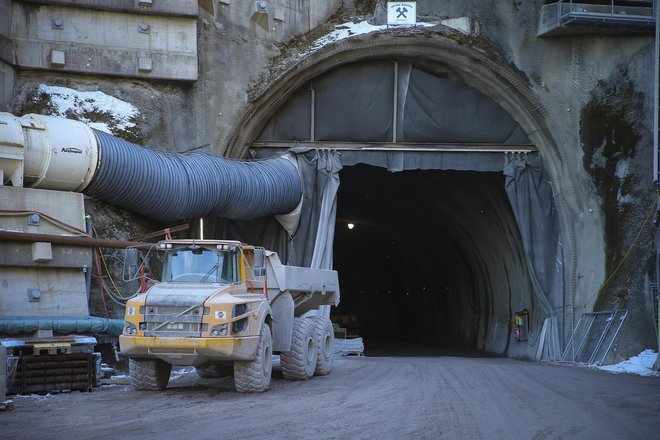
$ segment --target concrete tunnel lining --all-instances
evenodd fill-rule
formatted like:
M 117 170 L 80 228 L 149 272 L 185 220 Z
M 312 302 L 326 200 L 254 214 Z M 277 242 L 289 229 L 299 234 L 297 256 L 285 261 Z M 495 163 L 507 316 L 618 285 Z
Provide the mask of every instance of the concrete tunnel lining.
M 342 169 L 335 237 L 335 267 L 341 274 L 343 300 L 335 314 L 365 337 L 367 342 L 382 339 L 415 342 L 436 346 L 484 351 L 515 356 L 527 356 L 527 347 L 537 341 L 513 342 L 510 323 L 512 314 L 525 308 L 530 311 L 531 326 L 538 328 L 544 317 L 533 296 L 518 227 L 503 187 L 504 178 L 500 173 L 461 171 L 422 170 L 390 173 L 383 169 L 362 164 Z M 357 315 L 358 321 L 351 324 L 350 315 Z M 347 229 L 348 222 L 355 225 L 353 229 Z
M 562 272 L 555 267 L 558 238 L 551 192 L 544 173 L 541 159 L 534 153 L 501 153 L 505 151 L 533 151 L 519 125 L 492 99 L 468 86 L 445 68 L 434 74 L 411 62 L 379 59 L 339 66 L 314 79 L 294 93 L 265 126 L 252 148 L 258 157 L 268 157 L 268 149 L 302 142 L 306 148 L 328 150 L 317 158 L 335 155 L 345 168 L 340 174 L 353 174 L 345 169 L 361 164 L 375 165 L 394 172 L 390 178 L 399 182 L 397 174 L 414 175 L 399 188 L 382 178 L 380 185 L 388 193 L 401 196 L 403 187 L 410 186 L 416 188 L 401 200 L 401 212 L 365 222 L 374 231 L 379 230 L 382 236 L 400 236 L 403 231 L 414 230 L 422 235 L 396 239 L 405 243 L 433 243 L 433 248 L 419 245 L 426 257 L 405 272 L 417 274 L 417 269 L 425 267 L 427 273 L 438 272 L 428 267 L 426 261 L 437 260 L 445 267 L 455 263 L 459 269 L 444 287 L 432 284 L 436 293 L 449 288 L 462 294 L 421 310 L 434 310 L 427 320 L 440 322 L 435 329 L 416 322 L 416 338 L 439 345 L 445 344 L 522 357 L 534 357 L 543 319 L 549 317 L 551 307 L 563 305 Z M 530 311 L 531 337 L 527 344 L 511 346 L 513 313 L 524 309 Z M 346 192 L 339 186 L 339 213 L 341 219 L 342 197 L 355 197 L 369 181 L 355 177 L 358 182 Z M 342 229 L 337 229 L 334 247 L 339 256 L 348 243 L 341 243 Z M 408 283 L 395 276 L 391 290 L 409 291 Z M 382 196 L 374 211 L 390 205 L 388 196 Z M 374 232 L 367 248 L 380 248 Z M 484 220 L 482 211 L 496 213 L 491 222 Z M 361 258 L 348 264 L 348 271 L 366 261 Z M 391 222 L 393 218 L 413 218 L 412 223 Z M 426 205 L 434 220 L 426 221 L 428 213 L 417 209 Z M 381 319 L 376 307 L 365 307 L 369 312 Z M 319 165 L 319 176 L 329 174 L 324 165 Z M 308 193 L 325 191 L 319 187 L 303 189 Z M 441 230 L 447 242 L 438 241 L 437 232 Z M 333 219 L 320 218 L 319 224 L 326 222 L 332 227 Z M 529 223 L 542 224 L 549 235 Z M 388 335 L 388 329 L 366 331 Z M 524 247 L 518 225 L 523 225 Z M 449 179 L 438 179 L 434 173 L 439 173 Z M 342 263 L 335 258 L 335 265 L 341 270 Z M 378 278 L 382 273 L 376 270 L 371 277 Z M 312 120 L 310 125 L 293 123 Z M 412 256 L 420 253 L 406 248 Z M 489 208 L 474 210 L 480 204 Z M 381 302 L 357 299 L 372 304 Z M 393 268 L 385 273 L 399 273 Z M 410 200 L 417 200 L 411 209 Z
M 403 34 L 393 30 L 371 33 L 365 36 L 356 36 L 301 54 L 292 49 L 289 55 L 270 68 L 269 76 L 251 89 L 247 108 L 229 142 L 227 154 L 232 157 L 246 157 L 250 149 L 268 123 L 293 94 L 315 78 L 336 67 L 350 63 L 384 58 L 397 59 L 413 59 L 433 69 L 452 72 L 466 84 L 482 92 L 498 103 L 518 123 L 529 139 L 539 150 L 543 158 L 548 180 L 554 188 L 576 187 L 575 174 L 568 169 L 573 165 L 563 163 L 553 132 L 553 122 L 547 111 L 531 89 L 528 80 L 512 69 L 508 61 L 501 58 L 497 49 L 480 40 L 440 26 L 432 29 L 409 29 Z M 560 237 L 563 248 L 561 260 L 564 270 L 564 303 L 575 303 L 577 284 L 578 252 L 575 245 L 574 226 L 571 222 L 572 213 L 579 201 L 579 197 L 565 193 L 555 199 Z M 594 236 L 586 239 L 599 240 L 595 231 Z M 588 235 L 592 231 L 582 231 Z

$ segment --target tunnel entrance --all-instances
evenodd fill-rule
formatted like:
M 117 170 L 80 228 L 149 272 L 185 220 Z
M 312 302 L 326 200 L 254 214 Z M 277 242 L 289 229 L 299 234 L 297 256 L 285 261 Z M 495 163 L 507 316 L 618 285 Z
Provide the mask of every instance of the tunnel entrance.
M 339 65 L 295 88 L 262 125 L 258 136 L 251 143 L 251 154 L 257 159 L 292 152 L 302 175 L 303 195 L 301 222 L 287 245 L 281 239 L 279 249 L 286 251 L 289 264 L 338 269 L 343 300 L 332 316 L 337 323 L 365 339 L 368 346 L 379 340 L 454 349 L 464 349 L 533 359 L 543 348 L 542 337 L 559 341 L 559 335 L 543 331 L 549 321 L 556 322 L 551 311 L 564 305 L 561 242 L 552 189 L 539 153 L 519 123 L 498 102 L 475 87 L 462 72 L 451 65 L 415 59 L 382 57 Z M 526 317 L 525 338 L 513 324 L 518 311 Z
M 334 247 L 334 267 L 341 275 L 342 302 L 332 314 L 333 321 L 364 338 L 366 354 L 430 354 L 448 350 L 475 350 L 484 348 L 486 329 L 497 321 L 502 338 L 499 349 L 506 353 L 512 329 L 511 315 L 529 301 L 530 281 L 525 267 L 520 236 L 504 187 L 504 177 L 501 173 L 461 171 L 419 170 L 393 173 L 378 167 L 358 165 L 344 168 L 340 173 L 341 184 L 338 192 Z

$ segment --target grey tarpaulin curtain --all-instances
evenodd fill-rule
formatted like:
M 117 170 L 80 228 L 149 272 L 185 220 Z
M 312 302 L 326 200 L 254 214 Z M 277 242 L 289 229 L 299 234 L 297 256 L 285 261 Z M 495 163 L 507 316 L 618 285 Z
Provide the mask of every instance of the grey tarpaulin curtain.
M 563 306 L 563 281 L 562 252 L 557 215 L 554 205 L 551 185 L 547 177 L 540 157 L 528 157 L 509 153 L 506 157 L 503 173 L 506 177 L 505 186 L 520 232 L 529 273 L 535 295 L 546 317 L 542 332 L 544 336 L 540 344 L 537 359 L 545 358 L 556 359 L 559 355 L 559 325 L 553 309 Z
M 553 201 L 552 189 L 539 156 L 525 158 L 521 155 L 508 153 L 506 157 L 503 173 L 506 177 L 505 186 L 520 232 L 525 252 L 525 256 L 534 290 L 542 309 L 548 318 L 551 314 L 552 309 L 563 305 L 563 277 L 561 247 L 556 210 Z
M 388 60 L 354 63 L 339 67 L 314 80 L 294 93 L 272 118 L 258 137 L 262 141 L 311 141 L 311 109 L 314 108 L 314 142 L 348 141 L 353 142 L 392 142 L 394 123 L 396 123 L 396 142 L 467 143 L 497 143 L 512 144 L 529 143 L 527 137 L 517 122 L 493 100 L 479 91 L 443 74 L 429 72 L 408 62 L 394 63 Z M 395 69 L 397 73 L 396 100 L 396 121 L 393 117 Z M 312 89 L 315 93 L 312 103 Z
M 337 193 L 339 186 L 339 172 L 342 168 L 338 153 L 329 151 L 294 149 L 298 160 L 299 170 L 303 184 L 303 201 L 300 225 L 296 234 L 291 241 L 290 260 L 288 264 L 324 269 L 333 269 L 333 248 L 336 212 L 337 206 Z M 322 306 L 319 312 L 309 312 L 313 314 L 319 314 L 329 317 L 330 313 L 330 306 Z
M 288 265 L 327 269 L 332 269 L 333 261 L 333 246 L 337 199 L 337 193 L 339 186 L 339 172 L 342 168 L 339 153 L 330 151 L 319 151 L 312 149 L 293 149 L 298 163 L 303 188 L 303 200 L 299 227 L 294 237 L 289 237 L 287 233 L 273 217 L 245 221 L 216 218 L 213 227 L 214 235 L 220 238 L 239 240 L 263 246 L 278 253 L 283 261 Z
M 300 226 L 292 241 L 292 247 L 289 264 L 324 269 L 331 269 L 333 256 L 332 249 L 334 234 L 337 201 L 336 199 L 339 186 L 339 172 L 342 167 L 338 153 L 329 151 L 294 149 L 298 160 L 299 170 L 303 184 L 303 200 Z

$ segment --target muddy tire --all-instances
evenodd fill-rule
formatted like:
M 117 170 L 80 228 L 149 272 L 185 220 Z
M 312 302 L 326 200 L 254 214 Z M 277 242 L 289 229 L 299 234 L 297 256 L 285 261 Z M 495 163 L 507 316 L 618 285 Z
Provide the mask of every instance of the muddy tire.
M 195 367 L 197 374 L 202 378 L 218 378 L 225 377 L 233 375 L 233 365 L 216 364 L 212 364 L 205 367 Z
M 306 380 L 313 376 L 316 367 L 317 357 L 317 341 L 314 320 L 309 318 L 295 318 L 291 346 L 291 350 L 286 352 L 281 352 L 280 356 L 282 372 L 284 378 L 294 380 Z
M 315 324 L 315 330 L 317 341 L 317 357 L 316 366 L 314 374 L 319 376 L 328 375 L 332 370 L 334 358 L 334 330 L 331 322 L 329 318 L 321 316 L 317 316 L 312 318 Z
M 235 387 L 238 392 L 264 392 L 270 388 L 272 368 L 272 337 L 270 327 L 264 322 L 261 329 L 258 349 L 256 358 L 251 361 L 234 361 L 234 381 Z
M 135 390 L 146 391 L 156 391 L 165 389 L 169 381 L 171 369 L 171 365 L 159 359 L 129 359 L 129 368 L 131 384 Z

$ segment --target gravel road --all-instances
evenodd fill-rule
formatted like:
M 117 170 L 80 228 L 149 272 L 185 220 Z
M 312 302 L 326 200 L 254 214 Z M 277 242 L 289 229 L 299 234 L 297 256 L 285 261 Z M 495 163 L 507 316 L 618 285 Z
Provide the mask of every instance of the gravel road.
M 230 378 L 202 379 L 193 373 L 174 378 L 165 392 L 136 392 L 124 385 L 105 386 L 90 393 L 77 392 L 41 397 L 16 397 L 14 411 L 0 412 L 0 432 L 5 439 L 249 439 L 266 438 L 289 439 L 380 439 L 384 438 L 457 439 L 660 439 L 660 378 L 613 374 L 582 368 L 525 362 L 502 358 L 442 356 L 438 357 L 353 357 L 337 359 L 332 374 L 305 382 L 293 382 L 282 379 L 280 371 L 275 369 L 271 391 L 264 394 L 240 394 L 235 392 Z

